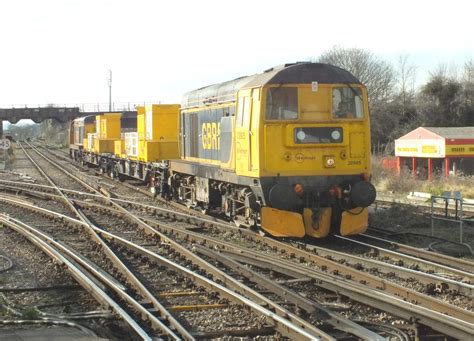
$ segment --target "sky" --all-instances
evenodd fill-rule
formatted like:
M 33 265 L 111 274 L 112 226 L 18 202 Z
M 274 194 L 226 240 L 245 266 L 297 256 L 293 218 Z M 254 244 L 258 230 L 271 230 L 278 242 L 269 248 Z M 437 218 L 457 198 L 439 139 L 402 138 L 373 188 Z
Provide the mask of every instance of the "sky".
M 108 0 L 1 0 L 0 5 L 0 25 L 1 39 L 0 62 L 0 108 L 23 105 L 108 103 L 108 70 L 112 70 L 112 102 L 147 102 L 178 103 L 183 93 L 203 86 L 257 73 L 276 65 L 315 58 L 334 46 L 363 48 L 369 50 L 382 59 L 395 63 L 400 55 L 409 55 L 409 62 L 417 67 L 416 77 L 418 85 L 427 79 L 428 72 L 441 64 L 462 66 L 466 60 L 474 58 L 474 2 L 469 0 L 433 1 L 417 0 L 378 1 L 260 0 L 219 1 L 205 0 L 184 1 Z

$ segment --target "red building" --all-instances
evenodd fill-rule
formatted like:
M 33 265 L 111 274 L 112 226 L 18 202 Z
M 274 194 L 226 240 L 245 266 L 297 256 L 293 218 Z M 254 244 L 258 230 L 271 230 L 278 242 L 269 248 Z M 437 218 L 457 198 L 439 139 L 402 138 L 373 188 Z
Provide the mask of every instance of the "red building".
M 443 174 L 447 177 L 451 174 L 474 174 L 474 127 L 420 127 L 395 140 L 395 155 L 397 158 L 397 168 L 399 172 L 404 169 L 410 170 L 414 175 L 425 176 L 430 180 L 433 174 Z

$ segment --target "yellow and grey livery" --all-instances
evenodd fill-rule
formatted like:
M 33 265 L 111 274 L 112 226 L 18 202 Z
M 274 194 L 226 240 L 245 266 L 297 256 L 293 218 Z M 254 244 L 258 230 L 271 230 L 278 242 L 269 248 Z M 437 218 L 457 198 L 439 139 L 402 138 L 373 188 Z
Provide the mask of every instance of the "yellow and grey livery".
M 317 63 L 295 63 L 270 69 L 262 73 L 202 88 L 185 94 L 180 107 L 155 105 L 149 108 L 138 108 L 137 137 L 139 141 L 133 155 L 122 151 L 106 161 L 106 170 L 143 179 L 159 194 L 207 210 L 217 210 L 243 225 L 259 225 L 274 236 L 297 237 L 309 236 L 321 238 L 331 233 L 346 235 L 364 233 L 368 224 L 367 207 L 375 200 L 375 189 L 369 182 L 371 173 L 370 152 L 370 125 L 366 88 L 347 71 L 330 65 Z

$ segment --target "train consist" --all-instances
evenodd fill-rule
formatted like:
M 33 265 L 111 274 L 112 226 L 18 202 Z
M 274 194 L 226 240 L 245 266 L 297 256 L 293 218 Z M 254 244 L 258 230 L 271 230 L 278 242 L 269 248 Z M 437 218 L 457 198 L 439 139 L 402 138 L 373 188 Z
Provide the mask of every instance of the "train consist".
M 137 108 L 136 117 L 113 113 L 79 118 L 71 123 L 70 146 L 71 157 L 81 162 L 96 165 L 102 171 L 114 177 L 132 177 L 144 181 L 155 193 L 204 210 L 219 211 L 240 224 L 250 226 L 258 226 L 274 236 L 323 238 L 330 234 L 349 235 L 363 233 L 368 227 L 368 207 L 375 199 L 375 188 L 370 183 L 371 172 L 370 149 L 370 123 L 366 88 L 349 72 L 330 65 L 318 63 L 295 63 L 273 68 L 259 74 L 201 88 L 184 95 L 181 105 L 155 105 Z

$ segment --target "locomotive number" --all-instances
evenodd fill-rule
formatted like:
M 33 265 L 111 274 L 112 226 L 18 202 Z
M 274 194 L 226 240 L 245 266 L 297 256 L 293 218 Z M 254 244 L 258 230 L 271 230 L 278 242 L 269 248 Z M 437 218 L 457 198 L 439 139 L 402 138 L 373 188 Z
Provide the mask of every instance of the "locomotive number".
M 220 123 L 212 122 L 202 123 L 202 145 L 205 150 L 220 150 Z
M 351 165 L 360 165 L 363 163 L 359 160 L 351 160 L 349 161 L 348 162 L 349 167 Z

